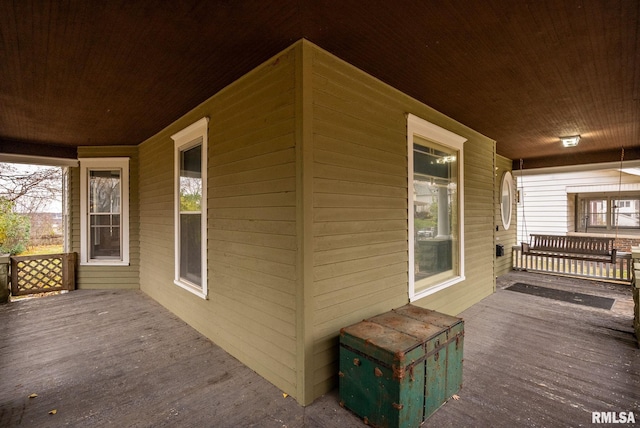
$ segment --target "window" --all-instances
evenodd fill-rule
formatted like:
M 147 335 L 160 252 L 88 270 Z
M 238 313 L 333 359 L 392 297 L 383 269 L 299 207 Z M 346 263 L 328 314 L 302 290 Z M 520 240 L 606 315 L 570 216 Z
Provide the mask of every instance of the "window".
M 106 265 L 129 265 L 129 158 L 96 158 L 96 159 L 80 159 L 81 175 L 81 264 Z
M 580 232 L 605 232 L 615 228 L 620 229 L 640 229 L 640 197 L 634 195 L 628 196 L 586 195 L 579 195 L 580 207 L 578 226 Z
M 408 115 L 408 154 L 409 166 L 408 170 L 409 206 L 409 297 L 413 301 L 439 291 L 464 279 L 463 184 L 463 145 L 466 139 L 440 127 L 412 115 Z
M 510 171 L 506 171 L 503 175 L 500 192 L 501 196 L 500 201 L 500 206 L 502 223 L 505 230 L 508 230 L 510 227 L 512 214 L 512 210 L 514 201 L 514 183 L 512 175 Z
M 614 209 L 612 214 L 611 223 L 613 227 L 626 228 L 640 228 L 640 199 L 614 199 L 612 202 Z
M 203 298 L 207 298 L 206 227 L 206 176 L 207 134 L 208 118 L 204 118 L 172 136 L 175 144 L 175 284 Z

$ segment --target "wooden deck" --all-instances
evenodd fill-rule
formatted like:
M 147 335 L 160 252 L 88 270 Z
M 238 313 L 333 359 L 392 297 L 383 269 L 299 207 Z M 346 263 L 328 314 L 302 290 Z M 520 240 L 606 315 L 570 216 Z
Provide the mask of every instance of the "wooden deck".
M 304 408 L 233 358 L 140 292 L 126 291 L 79 291 L 63 295 L 0 305 L 0 427 L 116 426 L 121 427 L 364 427 L 362 421 L 338 405 L 336 390 Z M 630 287 L 514 271 L 498 280 L 498 292 L 463 313 L 466 323 L 464 373 L 464 386 L 457 401 L 450 400 L 427 421 L 426 426 L 449 427 L 580 426 L 591 425 L 591 411 L 633 412 L 640 424 L 640 352 L 633 337 Z M 596 309 L 502 289 L 517 281 L 616 298 L 612 310 Z

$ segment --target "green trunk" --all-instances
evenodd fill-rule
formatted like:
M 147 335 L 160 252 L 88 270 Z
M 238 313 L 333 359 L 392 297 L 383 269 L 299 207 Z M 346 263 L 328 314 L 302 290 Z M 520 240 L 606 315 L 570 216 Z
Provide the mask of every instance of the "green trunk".
M 366 423 L 375 427 L 417 427 L 454 394 L 460 389 L 462 381 L 462 352 L 463 320 L 408 305 L 342 329 L 340 337 L 340 393 L 342 404 L 364 419 Z
M 458 318 L 410 305 L 395 310 L 395 312 L 443 329 L 444 338 L 440 338 L 440 343 L 432 342 L 433 350 L 427 349 L 427 355 L 431 355 L 436 349 L 440 349 L 436 357 L 427 359 L 427 371 L 434 371 L 433 380 L 428 382 L 425 406 L 425 420 L 441 405 L 459 391 L 462 386 L 462 374 L 464 324 L 462 320 Z M 430 385 L 443 383 L 442 388 Z M 435 376 L 440 376 L 437 381 Z

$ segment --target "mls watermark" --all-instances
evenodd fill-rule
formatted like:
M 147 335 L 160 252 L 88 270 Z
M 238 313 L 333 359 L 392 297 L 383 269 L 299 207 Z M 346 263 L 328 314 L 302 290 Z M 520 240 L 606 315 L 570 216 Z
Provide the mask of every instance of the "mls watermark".
M 635 414 L 631 411 L 627 412 L 592 412 L 592 418 L 591 423 L 614 424 L 618 423 L 623 424 L 632 423 L 636 423 Z

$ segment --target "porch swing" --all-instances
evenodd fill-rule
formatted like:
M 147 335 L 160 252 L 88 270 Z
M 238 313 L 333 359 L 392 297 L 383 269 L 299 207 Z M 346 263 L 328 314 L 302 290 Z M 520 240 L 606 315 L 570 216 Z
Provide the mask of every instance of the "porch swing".
M 616 221 L 616 226 L 615 237 L 570 236 L 566 235 L 533 234 L 529 235 L 529 242 L 521 242 L 522 255 L 541 256 L 560 259 L 566 259 L 595 262 L 601 262 L 615 264 L 617 257 L 617 250 L 615 247 L 615 243 L 618 237 L 618 207 L 614 206 Z M 621 147 L 621 153 L 618 189 L 618 196 L 620 196 L 621 186 L 622 166 L 624 158 L 624 147 Z M 523 160 L 520 158 L 521 183 L 523 184 L 522 178 Z M 526 232 L 526 225 L 523 221 L 523 236 Z

